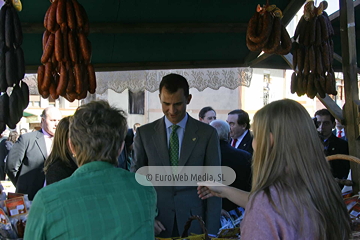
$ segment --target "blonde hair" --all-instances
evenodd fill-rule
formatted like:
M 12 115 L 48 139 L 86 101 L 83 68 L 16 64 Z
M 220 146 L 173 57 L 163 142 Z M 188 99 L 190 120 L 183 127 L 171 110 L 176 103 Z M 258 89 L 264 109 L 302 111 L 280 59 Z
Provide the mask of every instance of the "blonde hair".
M 323 150 L 323 146 L 319 139 L 314 123 L 308 113 L 303 106 L 292 100 L 286 99 L 270 103 L 257 112 L 254 117 L 253 131 L 256 144 L 253 157 L 253 177 L 251 195 L 254 196 L 261 191 L 264 191 L 277 212 L 285 218 L 289 224 L 301 231 L 307 231 L 301 226 L 296 226 L 296 218 L 302 218 L 306 212 L 310 218 L 316 234 L 315 239 L 339 240 L 340 239 L 349 239 L 350 229 L 349 215 L 344 203 L 338 186 L 331 173 L 330 166 L 326 160 Z M 280 197 L 280 206 L 275 206 L 270 193 L 270 186 L 274 187 Z M 296 208 L 301 216 L 292 216 L 285 210 L 290 208 Z
M 126 113 L 122 110 L 112 107 L 106 101 L 94 101 L 79 107 L 70 121 L 70 128 L 69 137 L 72 144 L 78 166 L 80 166 L 93 161 L 101 161 L 108 162 L 116 166 L 121 147 L 124 141 L 127 128 Z

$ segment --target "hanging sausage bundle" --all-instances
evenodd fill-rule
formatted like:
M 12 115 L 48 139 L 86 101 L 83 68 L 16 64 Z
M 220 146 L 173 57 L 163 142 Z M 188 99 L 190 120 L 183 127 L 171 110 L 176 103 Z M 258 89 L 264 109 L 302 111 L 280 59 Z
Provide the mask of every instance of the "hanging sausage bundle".
M 12 4 L 6 1 L 0 11 L 0 93 L 0 132 L 4 131 L 7 125 L 12 129 L 16 128 L 16 124 L 22 119 L 23 111 L 29 104 L 29 90 L 28 86 L 25 82 L 21 81 L 24 77 L 25 73 L 25 67 L 24 54 L 21 46 L 23 39 L 21 24 L 16 10 Z M 10 96 L 7 94 L 11 92 Z
M 291 40 L 289 35 L 284 25 L 282 24 L 281 20 L 283 16 L 281 10 L 274 5 L 269 5 L 268 3 L 262 7 L 258 5 L 255 13 L 250 20 L 248 24 L 247 32 L 246 37 L 246 42 L 247 46 L 250 51 L 263 51 L 269 54 L 274 54 L 285 55 L 289 53 L 291 49 Z
M 53 99 L 57 99 L 61 95 L 71 102 L 77 99 L 82 99 L 86 97 L 88 92 L 95 93 L 96 87 L 96 80 L 94 68 L 91 63 L 91 45 L 87 38 L 89 31 L 89 22 L 84 7 L 75 0 L 54 0 L 47 11 L 44 18 L 44 26 L 46 29 L 43 35 L 43 54 L 41 58 L 42 65 L 38 67 L 38 89 L 43 98 L 47 98 L 50 95 Z
M 298 97 L 306 93 L 309 98 L 314 98 L 318 92 L 318 95 L 322 98 L 326 97 L 326 93 L 336 95 L 336 82 L 333 68 L 332 67 L 334 48 L 332 37 L 334 35 L 334 31 L 327 13 L 324 11 L 328 5 L 326 1 L 320 2 L 319 7 L 315 7 L 313 1 L 308 1 L 304 7 L 304 13 L 297 26 L 293 38 L 295 42 L 293 42 L 293 66 L 294 72 L 291 78 L 291 93 L 297 93 Z

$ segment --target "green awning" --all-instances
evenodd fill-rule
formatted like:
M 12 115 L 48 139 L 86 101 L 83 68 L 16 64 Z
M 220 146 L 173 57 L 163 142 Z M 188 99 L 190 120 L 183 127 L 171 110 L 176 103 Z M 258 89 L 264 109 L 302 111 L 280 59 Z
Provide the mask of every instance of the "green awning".
M 29 113 L 24 111 L 23 113 L 23 117 L 27 117 L 36 116 L 36 115 Z

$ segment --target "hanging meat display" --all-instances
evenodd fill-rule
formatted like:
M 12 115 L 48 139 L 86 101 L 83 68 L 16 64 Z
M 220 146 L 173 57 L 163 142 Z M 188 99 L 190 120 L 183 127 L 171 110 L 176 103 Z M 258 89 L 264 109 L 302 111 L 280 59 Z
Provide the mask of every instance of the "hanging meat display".
M 337 95 L 336 82 L 333 68 L 332 67 L 334 48 L 332 37 L 334 35 L 334 31 L 327 13 L 324 11 L 328 5 L 327 1 L 322 1 L 317 8 L 314 5 L 314 1 L 308 1 L 304 7 L 304 13 L 299 22 L 294 33 L 293 52 L 293 67 L 294 71 L 291 78 L 291 93 L 295 93 L 299 96 L 306 94 L 308 97 L 313 99 L 318 93 L 321 98 L 324 98 L 328 94 Z
M 255 13 L 250 20 L 248 24 L 246 38 L 246 42 L 247 46 L 250 51 L 263 51 L 269 54 L 274 54 L 285 55 L 289 53 L 291 49 L 291 40 L 289 35 L 285 27 L 282 23 L 281 20 L 283 16 L 281 10 L 275 5 L 269 5 L 268 3 L 262 7 L 258 5 Z
M 11 3 L 6 1 L 4 5 L 1 7 L 0 14 L 0 90 L 1 94 L 0 99 L 0 132 L 4 131 L 7 125 L 12 129 L 16 128 L 16 125 L 20 120 L 23 114 L 23 110 L 29 105 L 29 90 L 28 86 L 25 82 L 21 81 L 25 75 L 25 67 L 24 54 L 21 46 L 23 39 L 23 37 L 21 25 L 17 11 Z
M 75 0 L 54 0 L 46 12 L 44 19 L 44 25 L 45 29 L 42 42 L 43 46 L 43 54 L 41 58 L 42 65 L 38 67 L 38 91 L 43 98 L 48 98 L 49 94 L 54 100 L 61 96 L 65 97 L 70 103 L 76 99 L 82 99 L 86 97 L 88 92 L 95 93 L 96 87 L 96 80 L 94 68 L 91 63 L 91 45 L 87 37 L 89 33 L 89 21 L 85 10 L 82 5 Z

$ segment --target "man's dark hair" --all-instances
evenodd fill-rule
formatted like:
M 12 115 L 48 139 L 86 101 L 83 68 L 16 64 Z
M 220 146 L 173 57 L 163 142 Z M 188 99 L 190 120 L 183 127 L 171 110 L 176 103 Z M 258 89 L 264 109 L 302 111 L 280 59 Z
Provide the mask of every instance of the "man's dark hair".
M 189 86 L 187 80 L 182 76 L 178 74 L 171 73 L 163 77 L 159 87 L 159 92 L 161 93 L 162 88 L 165 87 L 170 93 L 174 93 L 178 91 L 179 89 L 183 89 L 185 97 L 188 97 L 189 95 Z
M 325 109 L 321 109 L 321 110 L 316 111 L 314 116 L 316 117 L 317 115 L 320 116 L 330 116 L 330 119 L 332 123 L 335 122 L 335 117 L 331 114 L 329 110 Z
M 236 109 L 238 110 L 234 110 L 228 113 L 228 115 L 238 114 L 238 118 L 237 122 L 239 125 L 243 125 L 246 124 L 246 129 L 250 129 L 250 121 L 248 113 L 240 109 Z
M 214 111 L 216 113 L 214 109 L 212 107 L 208 106 L 209 107 L 205 107 L 200 110 L 199 114 L 199 118 L 205 119 L 204 118 L 206 113 L 210 111 Z

